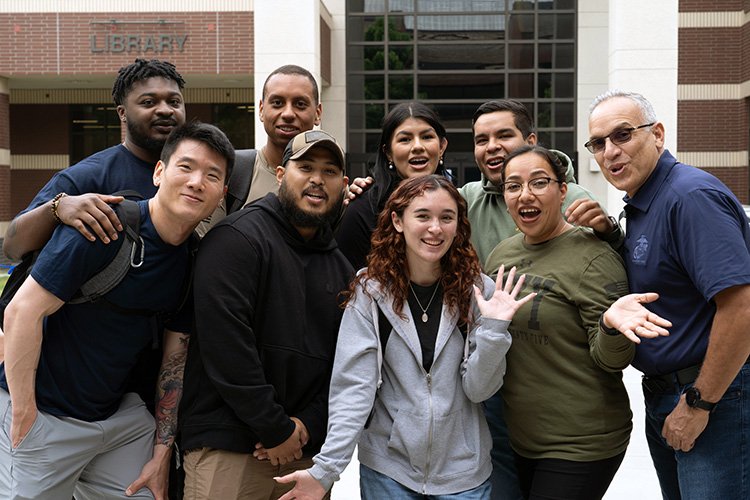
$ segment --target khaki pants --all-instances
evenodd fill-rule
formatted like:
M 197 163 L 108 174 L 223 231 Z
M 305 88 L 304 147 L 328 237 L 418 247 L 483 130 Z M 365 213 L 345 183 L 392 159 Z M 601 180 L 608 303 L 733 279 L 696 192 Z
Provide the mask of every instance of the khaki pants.
M 293 488 L 294 483 L 282 484 L 277 482 L 272 478 L 312 467 L 313 463 L 311 459 L 300 459 L 283 465 L 273 466 L 269 460 L 259 460 L 251 454 L 243 454 L 205 447 L 186 451 L 184 458 L 185 479 L 184 500 L 275 500 Z M 324 500 L 330 500 L 330 491 L 324 496 Z

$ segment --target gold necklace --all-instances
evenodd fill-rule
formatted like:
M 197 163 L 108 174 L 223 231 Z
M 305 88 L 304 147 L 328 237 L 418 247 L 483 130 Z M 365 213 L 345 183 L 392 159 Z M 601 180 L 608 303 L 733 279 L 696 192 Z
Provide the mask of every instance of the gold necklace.
M 431 298 L 426 307 L 422 307 L 421 303 L 417 295 L 412 286 L 411 282 L 410 280 L 409 286 L 417 302 L 419 307 L 423 312 L 421 318 L 424 324 L 428 321 L 428 316 L 426 312 L 434 298 L 436 294 L 436 292 L 439 287 L 439 283 L 437 283 L 434 290 Z

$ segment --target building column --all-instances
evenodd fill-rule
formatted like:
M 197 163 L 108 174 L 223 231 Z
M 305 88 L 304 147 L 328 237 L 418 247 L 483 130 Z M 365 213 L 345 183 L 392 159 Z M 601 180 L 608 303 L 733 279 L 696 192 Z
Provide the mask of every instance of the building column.
M 316 79 L 320 90 L 323 113 L 321 127 L 336 137 L 344 149 L 346 140 L 345 99 L 345 46 L 344 42 L 345 3 L 340 0 L 286 0 L 282 2 L 254 2 L 254 38 L 269 43 L 255 43 L 254 82 L 256 114 L 255 144 L 258 149 L 266 143 L 266 135 L 262 125 L 257 118 L 257 106 L 262 97 L 262 89 L 266 78 L 274 69 L 287 64 L 296 64 L 310 71 Z M 330 31 L 330 42 L 325 49 L 333 53 L 324 57 L 321 52 L 321 23 L 325 23 Z M 321 64 L 324 58 L 329 66 L 326 71 L 329 82 L 323 77 Z
M 8 225 L 13 216 L 11 212 L 11 186 L 10 163 L 10 134 L 9 99 L 9 86 L 7 78 L 0 77 L 0 235 L 4 235 Z
M 653 104 L 659 120 L 666 126 L 666 148 L 676 153 L 677 129 L 678 18 L 678 0 L 665 0 L 658 2 L 647 0 L 609 0 L 607 4 L 608 46 L 605 63 L 602 53 L 596 63 L 607 68 L 606 89 L 601 85 L 603 73 L 599 70 L 597 77 L 588 82 L 592 84 L 584 90 L 588 103 L 579 102 L 579 141 L 588 137 L 588 105 L 595 96 L 607 90 L 619 89 L 641 93 Z M 601 199 L 610 213 L 616 216 L 621 212 L 624 193 L 607 184 L 606 196 Z M 601 33 L 604 22 L 602 8 L 596 6 L 589 0 L 580 1 L 588 7 L 587 20 L 592 33 Z M 593 156 L 581 146 L 579 158 L 582 169 L 589 165 L 589 175 L 595 175 L 597 168 Z M 579 57 L 579 67 L 595 63 L 591 61 L 582 61 Z M 579 41 L 579 45 L 584 46 L 583 41 Z

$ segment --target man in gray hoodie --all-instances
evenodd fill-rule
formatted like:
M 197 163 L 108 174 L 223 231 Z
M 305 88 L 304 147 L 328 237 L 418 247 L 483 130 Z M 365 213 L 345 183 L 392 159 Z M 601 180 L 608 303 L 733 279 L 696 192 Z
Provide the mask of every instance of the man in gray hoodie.
M 466 201 L 468 209 L 467 215 L 472 227 L 472 242 L 483 265 L 497 244 L 519 232 L 508 211 L 501 188 L 502 178 L 502 167 L 506 157 L 523 144 L 537 144 L 537 138 L 533 131 L 533 120 L 526 106 L 519 101 L 507 99 L 489 101 L 479 106 L 472 119 L 475 160 L 482 174 L 482 180 L 465 184 L 459 191 Z M 616 248 L 622 243 L 623 233 L 614 218 L 610 217 L 591 192 L 576 183 L 572 163 L 569 157 L 560 151 L 554 151 L 566 167 L 567 196 L 563 208 L 568 222 L 593 228 L 598 237 Z M 520 500 L 522 496 L 519 488 L 506 424 L 502 412 L 502 399 L 499 392 L 484 403 L 485 413 L 493 439 L 492 461 L 493 469 L 491 479 L 493 500 Z

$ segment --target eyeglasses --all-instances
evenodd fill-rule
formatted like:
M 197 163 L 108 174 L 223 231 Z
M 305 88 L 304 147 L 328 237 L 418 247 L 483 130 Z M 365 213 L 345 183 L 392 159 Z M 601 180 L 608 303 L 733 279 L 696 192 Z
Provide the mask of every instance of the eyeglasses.
M 524 185 L 528 186 L 531 193 L 538 196 L 544 194 L 551 182 L 563 183 L 559 180 L 548 177 L 539 177 L 529 180 L 526 184 L 515 181 L 509 181 L 501 184 L 504 193 L 513 197 L 520 196 L 523 190 Z
M 615 145 L 620 145 L 628 142 L 631 140 L 633 132 L 639 129 L 653 126 L 656 122 L 647 124 L 636 127 L 618 129 L 604 137 L 592 139 L 583 145 L 593 154 L 597 154 L 605 149 L 606 141 L 607 137 Z

